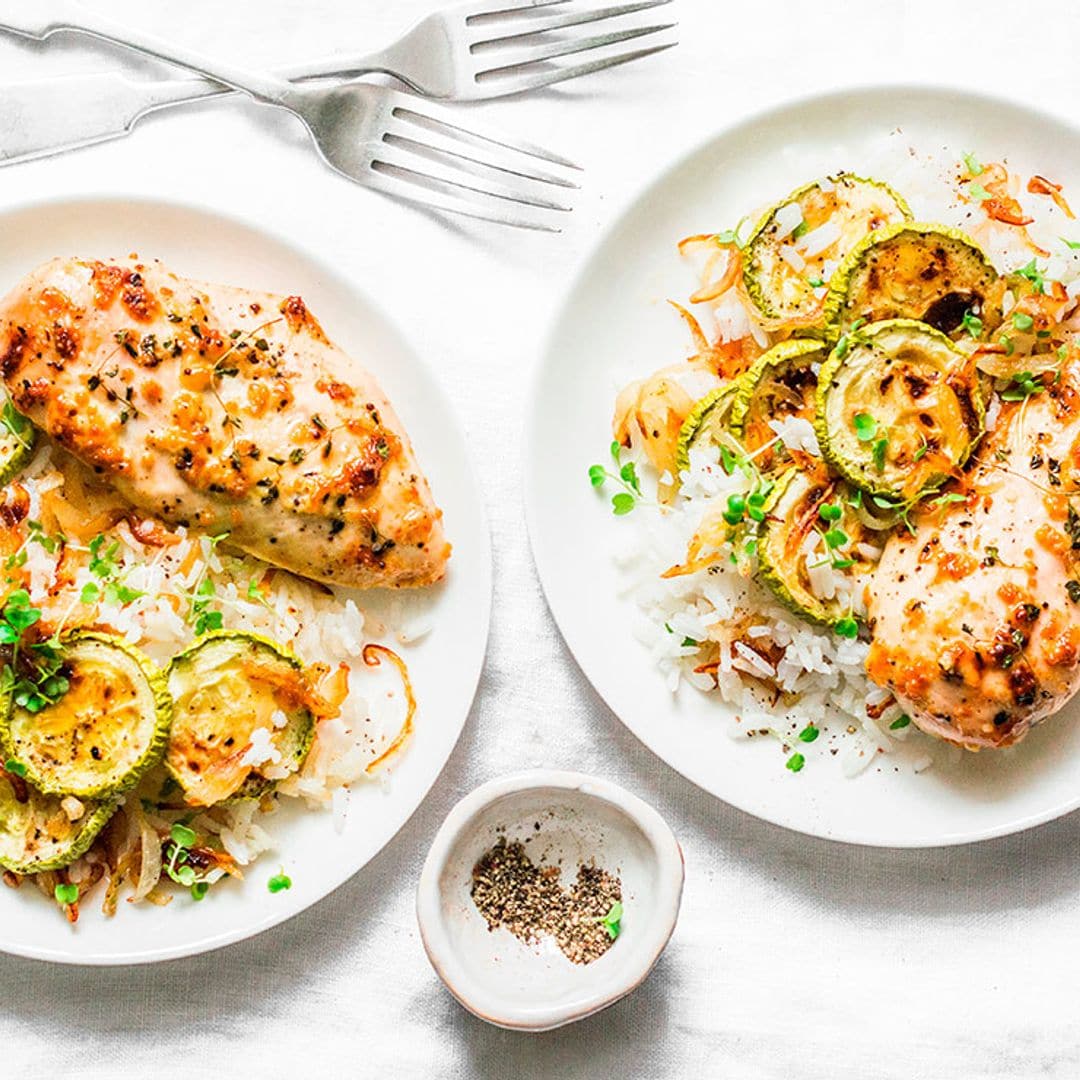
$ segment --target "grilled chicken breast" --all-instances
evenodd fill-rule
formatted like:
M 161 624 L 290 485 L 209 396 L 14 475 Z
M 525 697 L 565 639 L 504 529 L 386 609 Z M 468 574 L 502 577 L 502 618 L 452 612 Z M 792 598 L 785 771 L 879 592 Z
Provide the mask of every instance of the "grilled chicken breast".
M 1019 740 L 1036 722 L 1059 709 L 1080 687 L 1080 520 L 1069 499 L 1080 490 L 1080 364 L 1073 363 L 1055 385 L 1022 403 L 1009 405 L 980 448 L 974 465 L 956 490 L 964 499 L 920 514 L 913 535 L 901 529 L 888 542 L 867 594 L 872 642 L 866 670 L 877 683 L 892 690 L 921 729 L 970 748 L 1006 746 Z
M 159 264 L 130 259 L 112 263 L 57 258 L 29 274 L 0 304 L 0 372 L 14 406 L 67 450 L 105 477 L 139 510 L 207 533 L 229 531 L 232 544 L 270 563 L 318 581 L 356 587 L 427 585 L 442 578 L 450 551 L 437 509 L 402 425 L 373 378 L 331 343 L 300 297 L 284 297 L 183 279 Z

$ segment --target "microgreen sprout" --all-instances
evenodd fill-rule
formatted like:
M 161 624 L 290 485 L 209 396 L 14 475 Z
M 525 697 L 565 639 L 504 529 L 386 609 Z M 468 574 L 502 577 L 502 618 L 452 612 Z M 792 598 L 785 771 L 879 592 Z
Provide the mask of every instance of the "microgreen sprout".
M 1037 266 L 1037 260 L 1033 257 L 1029 263 L 1015 271 L 1016 274 L 1024 278 L 1031 283 L 1033 291 L 1038 294 L 1045 294 L 1045 281 L 1043 273 Z
M 170 828 L 169 838 L 165 846 L 168 853 L 168 860 L 164 867 L 164 871 L 169 878 L 178 884 L 189 889 L 194 900 L 202 900 L 209 888 L 209 883 L 199 873 L 191 858 L 191 850 L 197 842 L 197 833 L 182 822 L 176 822 Z
M 100 585 L 91 582 L 86 584 L 80 594 L 80 603 L 91 604 L 102 598 L 108 604 L 122 605 L 130 603 L 145 595 L 144 592 L 127 586 L 124 582 L 127 573 L 118 559 L 120 545 L 117 540 L 105 547 L 105 538 L 103 534 L 98 534 L 88 544 L 90 559 L 88 566 L 90 573 L 97 579 Z
M 624 490 L 613 495 L 611 501 L 613 513 L 619 517 L 632 511 L 642 495 L 640 483 L 634 462 L 621 462 L 622 447 L 618 441 L 612 441 L 610 448 L 610 453 L 617 472 L 612 472 L 604 466 L 599 464 L 590 466 L 588 472 L 590 482 L 594 488 L 600 489 L 609 480 L 622 486 Z
M 27 769 L 23 763 L 9 757 L 5 762 L 3 767 L 6 772 L 19 777 L 26 777 Z
M 77 902 L 79 897 L 79 890 L 77 884 L 65 883 L 57 883 L 54 888 L 54 896 L 57 902 L 65 906 L 73 904 Z
M 811 722 L 799 732 L 798 737 L 799 741 L 806 743 L 812 743 L 820 736 L 820 729 Z
M 954 492 L 950 492 L 937 496 L 930 500 L 930 506 L 937 508 L 941 508 L 954 503 L 961 503 L 966 501 L 966 496 L 962 494 Z
M 906 714 L 904 714 L 899 717 L 890 723 L 889 728 L 891 730 L 901 730 L 909 726 L 911 722 L 911 718 Z
M 292 885 L 291 878 L 284 873 L 283 869 L 279 869 L 279 872 L 270 878 L 267 883 L 268 891 L 273 894 L 290 889 Z
M 879 429 L 879 425 L 877 421 L 871 414 L 865 413 L 856 413 L 853 418 L 853 424 L 856 436 L 860 442 L 868 442 L 874 439 Z
M 984 170 L 983 166 L 976 156 L 970 152 L 963 152 L 961 155 L 968 173 L 970 176 L 978 176 L 982 174 Z
M 962 320 L 962 326 L 972 339 L 976 339 L 982 334 L 984 326 L 981 318 L 975 314 L 970 309 L 965 311 Z
M 188 620 L 192 625 L 197 637 L 223 628 L 223 613 L 212 606 L 216 601 L 216 587 L 205 568 L 193 589 L 186 594 L 189 602 Z M 229 532 L 208 537 L 211 552 L 219 544 L 228 538 Z
M 801 753 L 795 751 L 787 760 L 785 766 L 788 770 L 794 773 L 801 771 L 805 764 L 805 756 Z
M 1009 385 L 1001 392 L 1000 396 L 1003 401 L 1022 401 L 1041 392 L 1044 388 L 1041 379 L 1029 371 L 1015 373 L 1011 376 Z
M 605 929 L 610 939 L 615 940 L 619 935 L 621 931 L 621 921 L 624 911 L 621 901 L 615 901 L 607 913 L 599 920 Z
M 991 198 L 990 193 L 978 182 L 970 184 L 967 190 L 970 197 L 976 201 L 981 202 Z
M 1013 312 L 1012 321 L 1013 325 L 1019 332 L 1026 332 L 1031 330 L 1034 324 L 1032 316 L 1024 312 Z

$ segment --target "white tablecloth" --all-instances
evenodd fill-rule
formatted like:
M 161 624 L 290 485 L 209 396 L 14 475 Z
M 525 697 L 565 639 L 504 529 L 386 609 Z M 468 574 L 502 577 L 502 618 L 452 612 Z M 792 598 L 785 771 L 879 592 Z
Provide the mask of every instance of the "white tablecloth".
M 558 291 L 590 243 L 652 171 L 731 119 L 801 92 L 881 80 L 937 80 L 1007 93 L 1065 114 L 1080 108 L 1078 9 L 1071 5 L 818 0 L 676 0 L 682 44 L 661 57 L 529 99 L 480 106 L 474 113 L 560 149 L 586 165 L 585 189 L 565 235 L 555 238 L 448 225 L 352 187 L 319 165 L 287 118 L 237 101 L 150 119 L 127 141 L 0 172 L 0 206 L 34 195 L 122 189 L 246 210 L 318 247 L 377 295 L 439 367 L 471 438 L 491 517 L 496 555 L 495 613 L 487 669 L 464 736 L 436 789 L 389 847 L 339 892 L 282 927 L 224 951 L 158 966 L 115 970 L 71 969 L 0 957 L 0 1076 L 290 1075 L 521 1078 L 546 1076 L 801 1078 L 1062 1078 L 1079 1076 L 1080 819 L 1076 815 L 1018 837 L 944 851 L 887 852 L 819 842 L 760 823 L 695 790 L 634 740 L 593 694 L 554 630 L 530 560 L 519 492 L 520 424 L 527 386 Z M 466 1014 L 443 989 L 425 960 L 413 916 L 414 884 L 431 836 L 452 804 L 483 779 L 537 764 L 570 767 L 605 775 L 640 793 L 667 817 L 685 847 L 688 876 L 681 923 L 657 970 L 636 994 L 600 1016 L 554 1034 L 532 1037 L 499 1032 Z M 204 49 L 263 66 L 379 41 L 435 5 L 431 0 L 182 0 L 156 5 L 98 0 L 100 7 Z M 117 53 L 68 40 L 45 47 L 0 42 L 0 79 L 121 65 Z

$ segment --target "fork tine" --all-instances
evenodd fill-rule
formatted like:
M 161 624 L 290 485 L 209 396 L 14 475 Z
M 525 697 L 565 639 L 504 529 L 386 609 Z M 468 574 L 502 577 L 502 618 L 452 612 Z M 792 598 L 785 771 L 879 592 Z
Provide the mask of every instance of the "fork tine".
M 565 14 L 519 21 L 513 33 L 501 34 L 495 37 L 477 39 L 470 47 L 473 52 L 482 47 L 486 47 L 508 42 L 518 38 L 544 33 L 548 31 L 605 20 L 664 5 L 672 0 L 635 0 L 635 2 L 611 7 L 572 12 Z
M 497 74 L 485 76 L 484 81 L 499 79 L 499 84 L 504 84 L 503 95 L 523 93 L 596 72 L 607 68 L 621 65 L 665 51 L 673 47 L 677 42 L 670 42 L 665 44 L 630 51 L 601 59 L 575 65 L 554 68 L 533 74 L 512 72 L 502 76 Z
M 472 218 L 523 229 L 556 233 L 561 232 L 559 227 L 542 218 L 514 211 L 510 204 L 491 199 L 478 197 L 466 190 L 456 193 L 447 192 L 435 181 L 428 180 L 422 172 L 390 165 L 381 165 L 376 160 L 360 182 L 364 185 L 384 193 L 397 199 Z
M 566 3 L 570 0 L 478 0 L 474 3 L 462 5 L 447 14 L 464 14 L 466 23 L 488 19 L 497 19 L 504 16 L 512 15 L 538 8 L 544 8 Z
M 501 73 L 565 56 L 587 51 L 650 35 L 663 30 L 671 29 L 675 24 L 670 23 L 630 29 L 573 40 L 565 40 L 510 50 L 500 50 L 490 54 L 492 61 L 498 60 L 497 65 L 476 72 L 476 79 Z
M 414 140 L 395 137 L 372 150 L 372 160 L 399 169 L 425 176 L 428 180 L 494 200 L 534 207 L 541 210 L 567 212 L 571 208 L 545 198 L 507 185 L 482 174 L 480 169 L 464 167 L 453 159 L 447 160 L 442 152 Z
M 429 150 L 450 158 L 462 168 L 480 175 L 501 174 L 501 178 L 513 177 L 540 184 L 546 184 L 565 189 L 577 189 L 578 185 L 572 180 L 555 172 L 540 168 L 533 164 L 533 159 L 519 155 L 511 155 L 497 148 L 491 151 L 479 144 L 466 142 L 459 138 L 445 135 L 435 128 L 392 117 L 386 125 L 383 139 L 421 144 Z
M 552 164 L 579 171 L 581 166 L 542 147 L 495 130 L 482 131 L 464 127 L 458 119 L 458 115 L 417 96 L 390 90 L 393 95 L 392 115 L 396 118 L 423 122 L 419 126 L 431 125 L 433 129 L 453 138 L 501 147 L 505 150 L 545 161 Z

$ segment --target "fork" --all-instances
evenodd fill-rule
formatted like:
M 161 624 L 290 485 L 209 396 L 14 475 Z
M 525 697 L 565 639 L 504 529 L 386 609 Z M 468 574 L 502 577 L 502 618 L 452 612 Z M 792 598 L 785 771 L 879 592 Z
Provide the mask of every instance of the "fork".
M 670 3 L 666 0 L 642 0 L 599 9 L 548 11 L 568 0 L 478 0 L 427 16 L 384 50 L 366 55 L 340 55 L 276 71 L 279 77 L 291 80 L 330 77 L 349 77 L 375 72 L 391 74 L 421 95 L 440 99 L 477 100 L 523 93 L 648 56 L 671 47 L 672 43 L 610 51 L 610 47 L 672 28 L 673 23 L 632 28 L 597 34 L 591 32 L 597 24 Z M 72 75 L 0 86 L 0 167 L 127 135 L 141 117 L 152 111 L 235 92 L 215 82 L 191 78 L 132 82 L 115 72 Z M 556 66 L 550 61 L 599 49 L 606 50 L 598 58 Z M 77 113 L 68 108 L 72 99 L 82 103 Z
M 255 101 L 290 111 L 302 121 L 327 165 L 361 185 L 435 209 L 523 228 L 559 231 L 553 217 L 571 208 L 546 194 L 547 187 L 576 188 L 567 174 L 573 163 L 540 147 L 461 123 L 451 112 L 416 96 L 376 85 L 357 83 L 327 87 L 296 85 L 272 75 L 250 72 L 114 22 L 70 0 L 38 0 L 33 14 L 27 14 L 25 0 L 0 0 L 0 28 L 43 40 L 61 29 L 84 33 L 188 69 L 250 95 Z

